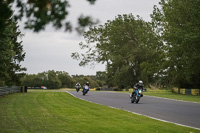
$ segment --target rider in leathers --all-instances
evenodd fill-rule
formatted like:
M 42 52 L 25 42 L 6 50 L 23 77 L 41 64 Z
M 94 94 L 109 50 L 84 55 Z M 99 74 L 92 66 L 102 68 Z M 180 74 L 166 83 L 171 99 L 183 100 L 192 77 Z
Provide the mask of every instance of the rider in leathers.
M 134 88 L 134 90 L 130 96 L 130 99 L 133 95 L 134 97 L 135 89 L 142 89 L 142 92 L 144 90 L 143 83 L 144 82 L 140 80 L 139 82 L 135 84 L 133 88 Z M 144 94 L 141 94 L 141 98 L 143 95 Z
M 78 81 L 77 84 L 75 86 L 76 89 L 79 88 L 77 91 L 78 92 L 81 87 L 80 83 Z

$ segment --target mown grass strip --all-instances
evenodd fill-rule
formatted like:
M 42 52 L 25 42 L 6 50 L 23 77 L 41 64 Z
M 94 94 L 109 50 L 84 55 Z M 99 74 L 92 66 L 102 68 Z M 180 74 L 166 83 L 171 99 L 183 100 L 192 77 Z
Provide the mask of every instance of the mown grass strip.
M 157 132 L 162 133 L 195 133 L 200 132 L 199 130 L 189 128 L 180 126 L 174 124 L 162 122 L 145 117 L 136 115 L 122 110 L 114 109 L 105 106 L 92 103 L 75 98 L 67 93 L 66 92 L 46 91 L 30 91 L 27 93 L 19 93 L 8 95 L 4 97 L 0 97 L 0 129 L 2 133 L 22 133 L 20 132 L 27 133 L 40 133 L 53 133 L 57 132 L 62 133 L 127 133 L 138 132 L 153 133 Z

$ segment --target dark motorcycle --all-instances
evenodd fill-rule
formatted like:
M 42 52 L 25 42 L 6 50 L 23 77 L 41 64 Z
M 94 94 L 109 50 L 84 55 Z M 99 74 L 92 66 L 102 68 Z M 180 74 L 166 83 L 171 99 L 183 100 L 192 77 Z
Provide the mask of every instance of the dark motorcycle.
M 135 103 L 133 102 L 138 103 L 140 99 L 143 95 L 142 93 L 142 89 L 135 89 L 134 92 L 131 97 L 131 103 Z
M 88 94 L 89 88 L 89 86 L 85 85 L 83 88 L 83 92 L 82 90 L 83 94 L 84 96 L 87 92 Z

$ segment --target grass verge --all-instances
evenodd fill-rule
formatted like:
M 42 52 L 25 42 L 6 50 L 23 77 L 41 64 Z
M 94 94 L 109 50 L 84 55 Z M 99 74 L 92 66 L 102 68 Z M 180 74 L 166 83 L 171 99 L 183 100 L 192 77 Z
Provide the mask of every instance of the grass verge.
M 30 133 L 28 132 L 35 133 L 130 133 L 135 132 L 156 133 L 154 132 L 163 133 L 195 133 L 200 132 L 199 130 L 189 128 L 180 126 L 174 124 L 162 122 L 145 117 L 136 115 L 119 109 L 113 109 L 106 106 L 96 104 L 85 101 L 75 98 L 67 93 L 62 91 L 38 90 L 40 91 L 30 91 L 27 93 L 17 93 L 8 95 L 4 97 L 0 97 L 0 128 L 2 133 Z

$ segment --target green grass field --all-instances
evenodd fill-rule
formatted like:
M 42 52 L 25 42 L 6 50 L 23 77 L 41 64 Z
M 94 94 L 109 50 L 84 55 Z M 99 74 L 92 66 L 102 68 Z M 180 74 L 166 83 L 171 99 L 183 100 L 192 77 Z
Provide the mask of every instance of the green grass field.
M 200 133 L 200 130 L 191 129 L 191 128 L 184 127 L 169 123 L 162 122 L 128 112 L 118 109 L 109 108 L 109 107 L 92 103 L 78 99 L 74 97 L 63 91 L 47 90 L 28 90 L 28 93 L 17 93 L 8 95 L 0 98 L 0 132 L 3 133 L 134 133 L 175 133 Z

